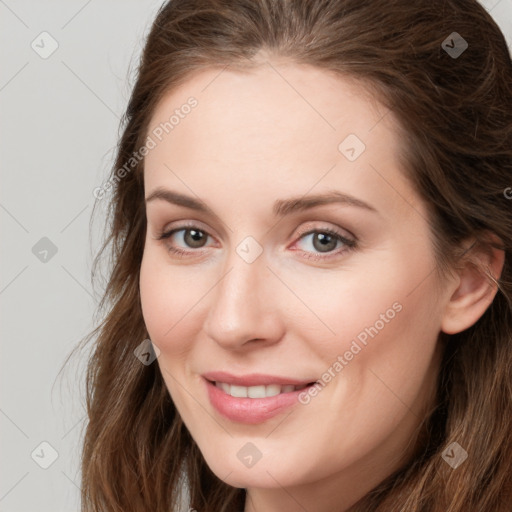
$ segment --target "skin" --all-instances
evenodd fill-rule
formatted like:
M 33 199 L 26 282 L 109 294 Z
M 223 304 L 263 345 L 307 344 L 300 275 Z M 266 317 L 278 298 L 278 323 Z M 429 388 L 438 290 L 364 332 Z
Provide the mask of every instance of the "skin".
M 418 427 L 432 401 L 440 359 L 439 331 L 456 332 L 472 324 L 483 312 L 494 295 L 471 273 L 439 281 L 432 269 L 436 266 L 425 205 L 406 179 L 398 161 L 401 142 L 393 115 L 352 81 L 312 67 L 289 63 L 273 58 L 251 72 L 205 69 L 165 96 L 153 114 L 148 134 L 193 95 L 199 104 L 146 155 L 144 177 L 146 198 L 159 186 L 201 199 L 219 218 L 159 199 L 147 202 L 147 234 L 139 284 L 143 313 L 150 338 L 160 351 L 157 361 L 174 403 L 212 471 L 229 485 L 248 489 L 245 512 L 346 510 L 411 456 Z M 210 403 L 200 374 L 221 369 L 234 374 L 264 373 L 309 380 L 319 379 L 365 328 L 373 325 L 397 302 L 402 308 L 307 405 L 298 404 L 267 421 L 252 426 L 233 422 L 220 415 Z M 272 212 L 273 201 L 336 190 L 367 202 L 376 212 L 345 204 L 329 204 L 275 218 Z M 310 230 L 334 229 L 344 236 L 358 239 L 355 249 L 334 242 L 324 251 L 312 234 L 301 235 Z M 180 231 L 167 240 L 156 240 L 161 231 L 180 228 L 188 221 L 208 235 L 202 247 L 191 246 L 190 232 Z M 356 134 L 367 147 L 352 163 L 337 148 L 348 134 Z M 254 262 L 248 264 L 235 250 L 250 235 L 264 250 Z M 263 454 L 255 465 L 247 469 L 236 454 L 249 441 Z M 190 252 L 181 259 L 168 250 L 171 245 Z M 323 261 L 310 258 L 316 255 L 328 256 Z

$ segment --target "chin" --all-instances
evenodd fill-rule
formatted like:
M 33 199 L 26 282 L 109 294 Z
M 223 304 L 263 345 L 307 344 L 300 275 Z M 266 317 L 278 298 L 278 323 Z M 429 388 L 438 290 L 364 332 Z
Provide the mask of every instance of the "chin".
M 291 474 L 291 468 L 276 466 L 263 462 L 263 458 L 252 467 L 245 467 L 236 457 L 231 465 L 224 463 L 216 464 L 206 460 L 209 468 L 217 477 L 232 487 L 241 488 L 278 488 L 292 486 L 299 483 Z

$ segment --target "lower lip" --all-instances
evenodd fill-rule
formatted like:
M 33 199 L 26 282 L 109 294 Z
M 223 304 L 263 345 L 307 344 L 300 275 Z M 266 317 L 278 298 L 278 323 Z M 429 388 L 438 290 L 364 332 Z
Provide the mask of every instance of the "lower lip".
M 210 381 L 204 379 L 206 384 L 208 394 L 211 403 L 220 414 L 232 421 L 247 424 L 256 424 L 261 423 L 277 415 L 295 404 L 299 403 L 298 398 L 300 393 L 308 389 L 307 387 L 300 390 L 280 394 L 272 397 L 260 398 L 241 398 L 233 397 L 225 392 Z

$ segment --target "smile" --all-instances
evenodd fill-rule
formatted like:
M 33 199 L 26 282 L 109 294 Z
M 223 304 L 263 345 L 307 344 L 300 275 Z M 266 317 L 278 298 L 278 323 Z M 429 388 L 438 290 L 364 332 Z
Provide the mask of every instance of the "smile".
M 213 381 L 203 378 L 206 388 L 206 393 L 213 408 L 221 415 L 233 422 L 249 424 L 255 424 L 262 423 L 283 412 L 287 409 L 299 404 L 299 394 L 304 392 L 303 389 L 314 384 L 272 384 L 245 386 L 217 381 Z
M 214 382 L 215 386 L 223 390 L 227 394 L 236 398 L 264 398 L 276 396 L 282 394 L 301 390 L 308 386 L 308 384 L 298 385 L 300 386 L 272 384 L 268 385 L 244 386 L 230 384 L 221 382 Z

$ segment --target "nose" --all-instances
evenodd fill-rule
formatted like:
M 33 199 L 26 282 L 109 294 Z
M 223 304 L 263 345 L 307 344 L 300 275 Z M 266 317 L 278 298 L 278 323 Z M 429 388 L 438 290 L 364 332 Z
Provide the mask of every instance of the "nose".
M 284 331 L 284 320 L 280 312 L 278 287 L 282 285 L 269 269 L 263 254 L 250 264 L 244 261 L 234 250 L 220 279 L 210 294 L 210 301 L 211 305 L 204 324 L 204 329 L 207 335 L 225 349 L 235 350 L 252 346 L 260 346 L 276 343 L 282 338 Z

